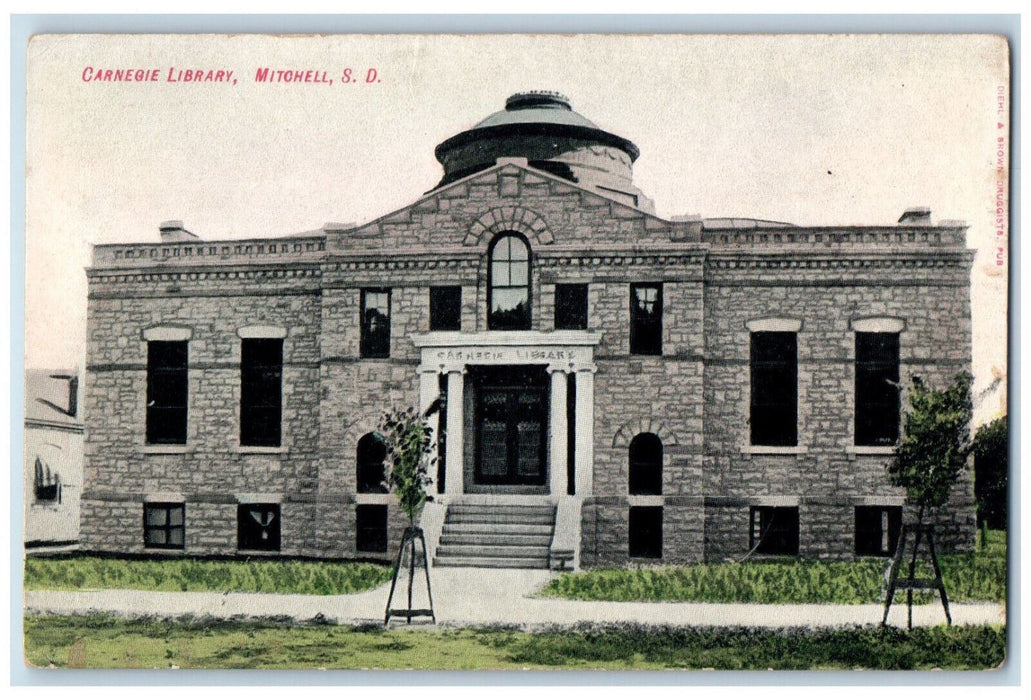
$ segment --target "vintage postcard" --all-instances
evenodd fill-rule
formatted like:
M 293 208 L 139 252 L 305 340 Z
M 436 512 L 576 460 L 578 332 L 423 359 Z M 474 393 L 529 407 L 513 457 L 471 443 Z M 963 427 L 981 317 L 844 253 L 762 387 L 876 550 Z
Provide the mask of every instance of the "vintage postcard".
M 41 35 L 28 42 L 26 104 L 25 663 L 32 668 L 527 669 L 948 669 L 997 670 L 1006 662 L 1007 288 L 1009 271 L 1010 51 L 1005 37 L 978 35 Z

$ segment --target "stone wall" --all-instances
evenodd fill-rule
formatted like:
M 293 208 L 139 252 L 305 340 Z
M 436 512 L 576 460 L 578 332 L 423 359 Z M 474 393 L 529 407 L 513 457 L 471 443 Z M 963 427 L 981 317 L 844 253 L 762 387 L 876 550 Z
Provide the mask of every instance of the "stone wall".
M 633 497 L 614 497 L 592 496 L 585 499 L 581 513 L 581 529 L 582 535 L 581 566 L 588 568 L 606 566 L 676 564 L 687 564 L 702 561 L 705 547 L 704 533 L 705 515 L 702 498 L 669 497 L 648 501 L 648 505 L 662 505 L 662 559 L 632 558 L 629 554 L 629 512 L 631 507 L 641 502 Z
M 327 236 L 326 248 L 329 253 L 394 253 L 406 251 L 453 251 L 468 247 L 486 248 L 493 234 L 505 230 L 519 230 L 527 236 L 535 250 L 551 245 L 591 247 L 601 244 L 668 245 L 673 225 L 633 207 L 603 197 L 556 177 L 508 165 L 500 169 L 488 171 L 434 191 L 413 205 L 356 228 Z
M 317 489 L 320 294 L 317 275 L 311 269 L 292 269 L 271 274 L 265 270 L 178 276 L 174 284 L 163 283 L 155 273 L 113 278 L 93 272 L 88 309 L 89 349 L 85 393 L 86 449 L 86 485 L 83 497 L 82 540 L 85 550 L 143 551 L 142 514 L 144 501 L 182 501 L 187 505 L 186 553 L 222 554 L 236 551 L 236 504 L 241 497 L 282 503 L 282 554 L 316 555 L 313 506 Z M 243 448 L 239 447 L 240 361 L 240 329 L 254 324 L 285 328 L 283 377 L 282 448 Z M 147 343 L 142 336 L 145 329 L 170 326 L 189 329 L 188 412 L 186 445 L 151 446 L 145 445 Z
M 603 497 L 593 496 L 585 498 L 581 513 L 581 565 L 586 568 L 622 565 L 628 561 L 628 503 L 626 497 Z
M 705 289 L 706 360 L 705 373 L 706 495 L 729 497 L 757 505 L 766 497 L 796 498 L 800 501 L 800 555 L 825 558 L 846 558 L 853 555 L 854 505 L 899 504 L 905 493 L 889 486 L 884 472 L 891 450 L 855 448 L 853 423 L 855 342 L 852 320 L 874 317 L 898 318 L 905 323 L 900 336 L 900 379 L 905 388 L 915 375 L 939 387 L 970 366 L 969 258 L 958 252 L 898 252 L 894 260 L 867 261 L 869 254 L 858 246 L 836 257 L 836 264 L 815 265 L 797 254 L 771 263 L 740 253 L 721 252 L 712 256 Z M 798 319 L 798 449 L 749 448 L 749 321 L 772 317 Z M 710 514 L 717 522 L 707 523 L 707 556 L 714 560 L 746 554 L 748 536 L 729 539 L 727 507 L 712 507 Z M 972 525 L 972 484 L 965 476 L 944 519 Z M 941 539 L 947 549 L 968 549 L 973 540 L 962 526 L 952 527 Z
M 427 332 L 430 285 L 461 285 L 463 332 L 487 331 L 487 249 L 495 234 L 512 229 L 527 237 L 532 249 L 532 328 L 553 331 L 555 283 L 589 283 L 589 330 L 602 334 L 595 352 L 594 488 L 582 511 L 584 566 L 626 564 L 628 558 L 628 444 L 637 433 L 654 432 L 663 442 L 663 493 L 648 504 L 663 506 L 663 562 L 718 560 L 747 554 L 749 505 L 784 498 L 799 504 L 801 556 L 841 559 L 852 555 L 854 505 L 898 502 L 902 495 L 884 480 L 885 455 L 853 449 L 854 333 L 850 321 L 871 316 L 901 318 L 902 382 L 914 374 L 939 385 L 970 365 L 969 259 L 952 228 L 915 231 L 785 229 L 783 233 L 702 234 L 699 222 L 668 222 L 539 172 L 508 165 L 438 189 L 409 207 L 359 227 L 333 228 L 292 242 L 98 247 L 90 277 L 88 369 L 85 382 L 86 468 L 81 535 L 86 549 L 142 551 L 142 504 L 149 496 L 179 494 L 187 504 L 187 553 L 235 553 L 235 503 L 259 493 L 283 503 L 282 554 L 356 557 L 354 507 L 369 502 L 389 503 L 389 552 L 395 549 L 405 523 L 391 498 L 356 494 L 355 456 L 358 439 L 376 428 L 383 409 L 417 403 L 419 354 L 411 335 Z M 798 318 L 799 450 L 748 450 L 749 320 L 771 317 Z M 283 449 L 238 449 L 240 326 L 284 326 Z M 147 327 L 171 325 L 191 329 L 188 442 L 184 449 L 151 450 L 144 445 Z M 663 355 L 654 357 L 629 354 L 630 288 L 633 281 L 663 284 Z M 390 358 L 368 359 L 359 356 L 361 289 L 391 289 Z M 953 506 L 941 514 L 945 548 L 962 549 L 973 545 L 972 489 L 968 479 L 957 488 Z

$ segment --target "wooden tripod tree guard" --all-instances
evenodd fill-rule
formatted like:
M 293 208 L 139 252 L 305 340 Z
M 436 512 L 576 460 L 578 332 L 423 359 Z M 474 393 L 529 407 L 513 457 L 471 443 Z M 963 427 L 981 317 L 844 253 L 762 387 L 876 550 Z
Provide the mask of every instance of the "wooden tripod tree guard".
M 392 581 L 385 612 L 384 625 L 386 626 L 392 617 L 403 617 L 407 619 L 407 623 L 411 625 L 412 617 L 430 617 L 435 624 L 435 617 L 430 580 L 428 555 L 423 530 L 417 527 L 408 527 L 404 532 L 398 554 L 396 559 Z M 416 561 L 416 539 L 421 544 L 429 604 L 429 608 L 412 609 Z M 407 603 L 407 608 L 391 608 L 391 607 L 406 545 L 409 550 L 409 573 Z
M 948 599 L 937 557 L 934 541 L 934 525 L 922 524 L 902 524 L 898 545 L 891 564 L 882 627 L 886 626 L 890 608 L 896 591 L 901 588 L 907 590 L 908 629 L 912 630 L 913 614 L 913 590 L 937 590 L 944 609 L 948 625 L 952 624 Z M 934 578 L 922 579 L 916 578 L 916 564 L 921 542 L 925 536 Z M 914 538 L 907 578 L 900 578 L 899 573 L 903 562 L 907 538 L 912 534 Z

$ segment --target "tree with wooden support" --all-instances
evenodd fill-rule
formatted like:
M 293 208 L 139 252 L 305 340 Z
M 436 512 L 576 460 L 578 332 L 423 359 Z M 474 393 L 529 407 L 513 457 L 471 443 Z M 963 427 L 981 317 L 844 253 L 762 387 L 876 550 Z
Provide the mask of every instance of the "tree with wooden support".
M 935 548 L 933 523 L 924 523 L 924 515 L 943 506 L 948 502 L 952 488 L 963 471 L 968 470 L 968 459 L 972 449 L 970 426 L 972 415 L 971 376 L 968 372 L 957 375 L 950 386 L 942 390 L 932 389 L 915 377 L 909 393 L 910 408 L 904 415 L 904 435 L 888 468 L 889 482 L 906 489 L 907 501 L 918 508 L 917 523 L 903 523 L 895 554 L 890 565 L 882 627 L 886 624 L 895 593 L 904 588 L 907 592 L 908 628 L 912 628 L 913 590 L 931 590 L 939 593 L 948 624 L 952 622 L 948 599 Z M 917 564 L 921 544 L 926 544 L 929 561 L 933 574 L 933 578 L 917 578 Z M 908 573 L 904 577 L 900 575 L 910 537 L 913 541 L 909 552 Z
M 414 617 L 429 617 L 435 622 L 427 549 L 423 530 L 415 524 L 428 497 L 426 489 L 433 483 L 428 473 L 435 460 L 433 456 L 433 429 L 426 420 L 441 408 L 438 399 L 422 414 L 413 408 L 391 410 L 385 413 L 381 423 L 381 432 L 387 448 L 387 459 L 390 469 L 386 480 L 388 486 L 396 496 L 402 511 L 408 516 L 409 524 L 404 532 L 395 562 L 392 580 L 384 618 L 385 625 L 394 617 L 404 617 L 409 624 Z M 425 573 L 426 591 L 429 603 L 429 608 L 413 608 L 413 597 L 417 566 L 420 561 Z M 407 608 L 391 608 L 400 571 L 405 564 L 406 552 L 408 572 Z M 416 547 L 417 542 L 421 547 L 421 559 Z

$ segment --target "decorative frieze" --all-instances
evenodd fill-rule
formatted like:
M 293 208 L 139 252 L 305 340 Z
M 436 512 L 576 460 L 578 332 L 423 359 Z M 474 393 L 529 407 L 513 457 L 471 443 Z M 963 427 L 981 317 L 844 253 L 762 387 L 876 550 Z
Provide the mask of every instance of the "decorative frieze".
M 561 255 L 550 253 L 538 256 L 535 261 L 538 267 L 544 269 L 549 269 L 565 267 L 590 267 L 600 270 L 604 268 L 632 266 L 676 266 L 699 265 L 705 260 L 705 251 L 693 250 L 685 253 L 674 253 L 658 255 L 644 255 L 623 253 L 613 254 L 594 254 L 586 255 L 574 252 Z
M 947 269 L 966 270 L 972 259 L 972 255 L 965 252 L 933 253 L 929 252 L 919 257 L 912 252 L 905 255 L 869 257 L 854 251 L 852 254 L 832 257 L 815 257 L 801 253 L 791 257 L 779 256 L 759 256 L 753 257 L 710 255 L 707 261 L 708 268 L 714 270 L 839 270 L 938 270 Z
M 348 271 L 393 271 L 416 270 L 460 270 L 475 269 L 479 262 L 478 257 L 466 258 L 445 258 L 428 256 L 423 257 L 404 259 L 389 259 L 383 258 L 340 261 L 326 265 L 327 269 L 339 272 Z
M 321 270 L 317 267 L 263 268 L 231 270 L 217 269 L 195 270 L 180 269 L 172 271 L 152 272 L 118 272 L 114 273 L 95 268 L 86 272 L 91 282 L 111 284 L 189 282 L 204 282 L 211 281 L 222 282 L 238 280 L 276 280 L 317 279 L 321 277 Z
M 94 267 L 115 267 L 127 265 L 154 264 L 166 264 L 170 262 L 210 264 L 215 262 L 224 264 L 236 261 L 250 263 L 263 261 L 271 257 L 296 257 L 325 251 L 325 239 L 321 236 L 272 240 L 222 241 L 149 244 L 145 243 L 105 245 L 94 246 Z
M 909 246 L 913 245 L 928 246 L 963 246 L 966 228 L 965 224 L 952 227 L 888 228 L 880 227 L 819 228 L 779 227 L 773 230 L 756 228 L 741 230 L 702 229 L 702 241 L 720 245 L 769 246 L 776 245 L 821 246 Z

